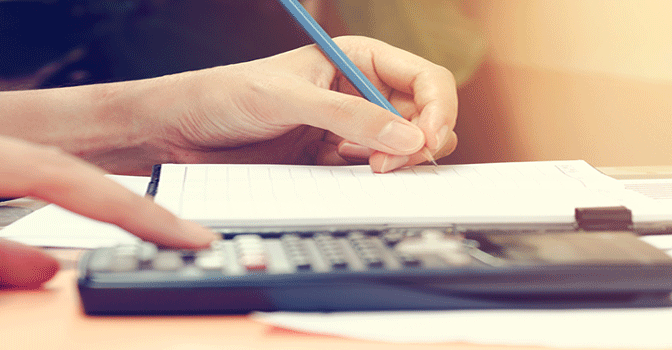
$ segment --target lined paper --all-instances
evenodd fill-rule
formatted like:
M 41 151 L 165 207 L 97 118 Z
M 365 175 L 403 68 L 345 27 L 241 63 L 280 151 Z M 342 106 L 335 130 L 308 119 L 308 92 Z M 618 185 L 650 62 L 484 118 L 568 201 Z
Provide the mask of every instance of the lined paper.
M 366 166 L 335 167 L 317 166 L 255 165 L 163 165 L 155 201 L 182 217 L 215 227 L 255 227 L 301 225 L 459 224 L 467 223 L 573 223 L 575 207 L 614 206 L 628 204 L 643 210 L 644 215 L 653 204 L 651 200 L 634 191 L 626 190 L 620 182 L 605 175 L 583 161 L 553 161 L 462 165 L 418 166 L 385 174 L 375 174 Z

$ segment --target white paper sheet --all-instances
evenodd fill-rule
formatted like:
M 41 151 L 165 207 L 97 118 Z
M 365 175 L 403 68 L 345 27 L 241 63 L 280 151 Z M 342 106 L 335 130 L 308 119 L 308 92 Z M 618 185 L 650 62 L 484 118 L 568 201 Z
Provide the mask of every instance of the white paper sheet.
M 51 204 L 34 212 L 6 227 L 0 231 L 0 237 L 14 240 L 26 244 L 45 247 L 72 248 L 94 248 L 124 244 L 132 244 L 140 240 L 136 237 L 114 225 L 92 220 L 66 210 L 56 205 Z M 129 176 L 107 175 L 112 179 L 118 182 L 137 194 L 144 194 L 149 181 L 148 177 Z
M 183 217 L 211 227 L 264 227 L 340 225 L 421 224 L 419 225 L 517 223 L 532 224 L 573 224 L 575 208 L 625 205 L 632 209 L 635 219 L 648 221 L 672 217 L 671 213 L 657 210 L 651 199 L 633 191 L 626 191 L 621 183 L 601 173 L 584 161 L 557 161 L 553 162 L 535 162 L 432 166 L 418 166 L 386 174 L 375 174 L 366 166 L 344 167 L 323 167 L 264 165 L 187 165 L 168 164 L 162 167 L 156 202 Z
M 529 311 L 512 310 L 404 312 L 334 313 L 329 314 L 307 313 L 258 313 L 251 316 L 256 320 L 275 326 L 299 331 L 386 342 L 421 343 L 464 342 L 478 344 L 491 344 L 517 346 L 541 346 L 567 348 L 651 349 L 672 349 L 672 336 L 669 329 L 672 322 L 672 309 L 583 310 Z

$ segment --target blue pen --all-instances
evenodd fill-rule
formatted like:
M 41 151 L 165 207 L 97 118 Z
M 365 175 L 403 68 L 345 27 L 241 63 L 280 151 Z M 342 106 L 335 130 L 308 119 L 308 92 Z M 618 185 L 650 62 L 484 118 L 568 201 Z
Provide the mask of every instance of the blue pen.
M 322 51 L 351 83 L 364 98 L 373 103 L 390 111 L 403 118 L 403 117 L 368 79 L 362 72 L 345 54 L 335 43 L 330 37 L 297 0 L 278 0 L 282 5 L 319 47 Z M 427 160 L 437 165 L 430 151 L 425 147 L 423 153 Z

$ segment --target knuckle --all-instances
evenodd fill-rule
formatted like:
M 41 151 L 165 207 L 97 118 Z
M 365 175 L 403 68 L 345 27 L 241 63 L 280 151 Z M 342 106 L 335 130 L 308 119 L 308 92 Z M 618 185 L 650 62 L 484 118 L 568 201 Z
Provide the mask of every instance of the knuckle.
M 456 85 L 457 84 L 456 79 L 454 75 L 450 70 L 445 67 L 438 65 L 436 67 L 436 75 L 441 77 L 447 81 L 452 85 Z

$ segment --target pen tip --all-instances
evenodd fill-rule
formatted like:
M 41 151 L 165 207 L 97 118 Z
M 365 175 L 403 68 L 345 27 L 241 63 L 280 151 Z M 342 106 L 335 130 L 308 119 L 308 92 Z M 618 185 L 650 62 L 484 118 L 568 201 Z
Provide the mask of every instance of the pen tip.
M 425 158 L 435 166 L 439 166 L 438 165 L 429 149 L 425 147 L 422 151 Z

